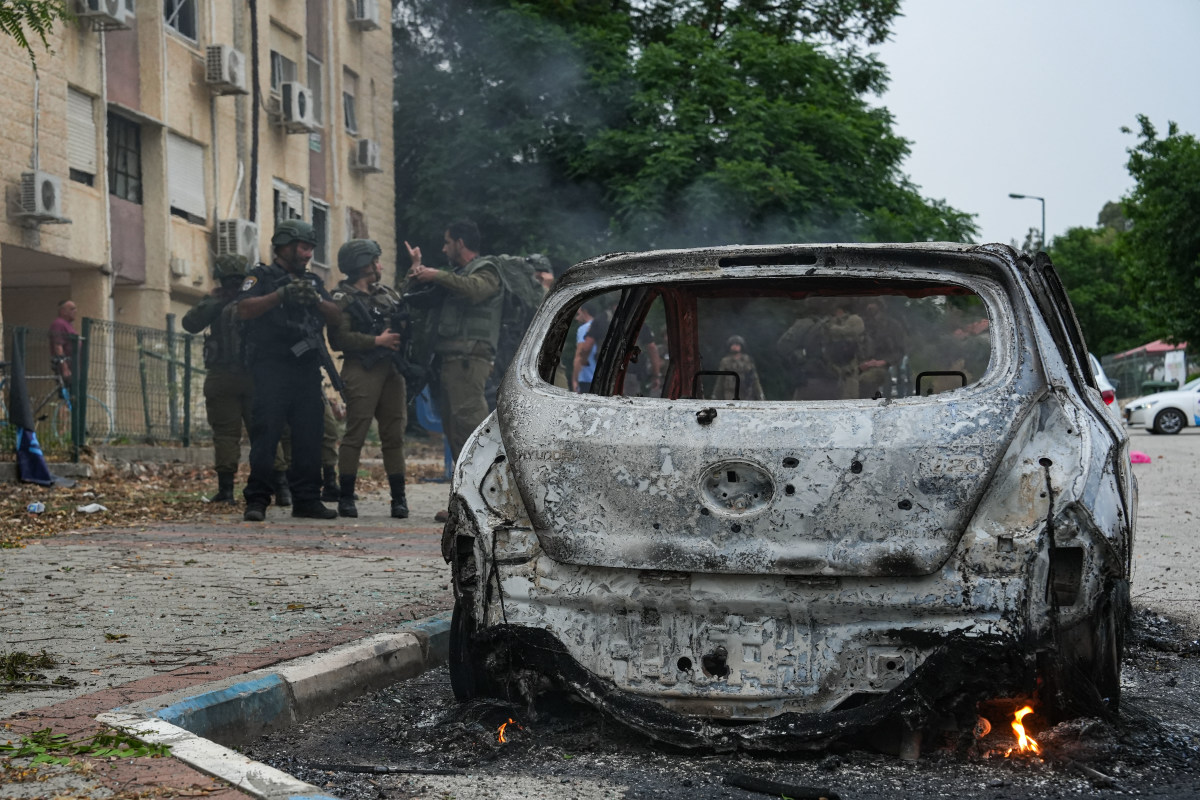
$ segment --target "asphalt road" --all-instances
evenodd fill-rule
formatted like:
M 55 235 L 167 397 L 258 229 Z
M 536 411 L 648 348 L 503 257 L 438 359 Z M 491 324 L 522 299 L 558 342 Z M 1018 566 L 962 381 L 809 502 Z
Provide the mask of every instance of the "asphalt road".
M 300 727 L 267 737 L 246 749 L 247 753 L 346 799 L 399 800 L 458 798 L 687 798 L 691 800 L 765 797 L 730 785 L 729 778 L 738 772 L 822 790 L 823 795 L 858 799 L 1118 797 L 1200 798 L 1200 603 L 1200 545 L 1197 534 L 1200 430 L 1188 429 L 1175 437 L 1132 432 L 1131 448 L 1149 455 L 1152 462 L 1133 466 L 1141 490 L 1133 584 L 1135 619 L 1124 666 L 1122 712 L 1119 719 L 1068 722 L 1046 733 L 1045 758 L 982 757 L 929 741 L 916 763 L 852 747 L 802 758 L 767 758 L 744 755 L 696 755 L 668 752 L 643 742 L 590 710 L 550 699 L 532 719 L 523 709 L 495 703 L 454 704 L 444 668 L 360 699 Z M 394 768 L 391 774 L 362 774 L 348 768 L 366 764 Z M 505 745 L 497 742 L 497 726 L 514 716 Z

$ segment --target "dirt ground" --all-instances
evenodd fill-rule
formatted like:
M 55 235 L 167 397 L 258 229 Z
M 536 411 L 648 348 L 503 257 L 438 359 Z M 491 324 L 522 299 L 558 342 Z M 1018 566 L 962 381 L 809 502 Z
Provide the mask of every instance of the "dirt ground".
M 246 753 L 347 799 L 552 798 L 750 798 L 770 796 L 848 798 L 1040 798 L 1099 797 L 1200 798 L 1200 649 L 1197 587 L 1196 488 L 1200 483 L 1200 430 L 1172 437 L 1133 433 L 1133 447 L 1151 456 L 1151 463 L 1136 468 L 1142 494 L 1133 589 L 1135 610 L 1123 671 L 1121 713 L 1115 720 L 1077 719 L 1047 731 L 1034 714 L 1025 721 L 1042 746 L 1042 756 L 1003 757 L 1013 737 L 999 719 L 990 738 L 973 745 L 970 735 L 925 742 L 919 761 L 904 761 L 869 747 L 840 746 L 821 753 L 801 756 L 701 755 L 668 751 L 634 735 L 582 705 L 565 700 L 545 703 L 539 715 L 495 702 L 454 703 L 445 670 L 432 672 L 346 705 L 326 715 L 245 748 Z M 754 791 L 736 786 L 747 777 L 785 784 Z M 505 743 L 498 742 L 499 729 L 508 719 Z

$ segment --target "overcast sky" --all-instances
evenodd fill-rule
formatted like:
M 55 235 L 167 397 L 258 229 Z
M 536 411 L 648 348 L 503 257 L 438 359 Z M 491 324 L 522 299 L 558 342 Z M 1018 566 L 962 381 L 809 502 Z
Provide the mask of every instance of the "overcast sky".
M 1138 139 L 1121 132 L 1122 125 L 1137 131 L 1136 115 L 1147 114 L 1163 136 L 1171 119 L 1184 131 L 1200 137 L 1200 1 L 1180 0 L 903 0 L 901 17 L 896 21 L 890 41 L 878 51 L 892 79 L 882 101 L 895 116 L 895 130 L 913 144 L 904 169 L 926 197 L 947 200 L 955 209 L 978 214 L 979 242 L 1023 240 L 1028 228 L 1041 225 L 1041 205 L 1035 200 L 1010 200 L 1009 192 L 1045 197 L 1046 225 L 1051 238 L 1074 226 L 1094 226 L 1101 206 L 1126 194 L 1133 184 L 1125 168 L 1127 151 Z

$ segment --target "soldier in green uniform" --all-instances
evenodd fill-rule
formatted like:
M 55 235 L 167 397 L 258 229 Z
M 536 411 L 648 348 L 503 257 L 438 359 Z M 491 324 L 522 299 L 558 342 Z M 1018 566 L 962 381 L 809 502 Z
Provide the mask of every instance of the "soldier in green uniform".
M 232 302 L 238 293 L 247 271 L 247 259 L 239 255 L 225 255 L 217 258 L 213 275 L 218 285 L 183 317 L 182 327 L 192 335 L 210 329 L 205 336 L 203 352 L 206 375 L 204 388 L 207 416 L 213 432 L 214 464 L 218 480 L 218 491 L 210 498 L 211 502 L 235 503 L 234 482 L 239 460 L 243 425 L 249 429 L 253 380 L 246 366 L 241 348 L 240 326 Z
M 339 283 L 331 296 L 342 312 L 341 322 L 328 330 L 333 349 L 342 351 L 344 362 L 341 373 L 346 386 L 346 430 L 339 449 L 338 470 L 340 489 L 337 512 L 344 517 L 358 517 L 354 492 L 361 451 L 372 419 L 377 419 L 384 464 L 391 492 L 391 517 L 403 519 L 409 515 L 405 493 L 404 433 L 407 422 L 406 385 L 400 362 L 402 300 L 394 289 L 382 283 L 381 248 L 374 240 L 355 239 L 343 244 L 338 253 L 338 268 L 348 277 Z
M 481 255 L 479 231 L 472 221 L 461 221 L 450 224 L 444 234 L 443 250 L 452 265 L 450 272 L 423 266 L 420 248 L 406 244 L 412 262 L 404 292 L 416 291 L 423 284 L 435 284 L 444 290 L 432 345 L 435 356 L 435 399 L 453 458 L 457 459 L 468 437 L 489 412 L 484 392 L 486 381 L 491 371 L 499 336 L 503 295 L 499 268 L 493 257 Z

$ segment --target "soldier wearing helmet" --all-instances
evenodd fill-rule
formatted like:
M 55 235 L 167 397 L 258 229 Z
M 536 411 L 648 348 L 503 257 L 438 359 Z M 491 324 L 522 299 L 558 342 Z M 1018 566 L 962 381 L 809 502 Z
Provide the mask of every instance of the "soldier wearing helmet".
M 321 451 L 325 405 L 321 384 L 321 358 L 324 346 L 324 326 L 338 324 L 341 315 L 318 276 L 306 270 L 318 240 L 311 224 L 298 220 L 278 221 L 272 239 L 274 262 L 255 266 L 244 279 L 238 299 L 238 315 L 245 323 L 248 363 L 256 384 L 251 423 L 250 479 L 243 493 L 246 501 L 244 520 L 262 521 L 275 488 L 272 481 L 274 455 L 285 425 L 291 429 L 292 456 L 287 478 L 292 494 L 292 516 L 328 519 L 337 515 L 321 503 Z
M 236 317 L 236 307 L 233 303 L 247 272 L 247 259 L 240 255 L 221 255 L 216 260 L 213 273 L 215 286 L 212 292 L 186 313 L 182 321 L 183 329 L 195 335 L 208 328 L 204 338 L 203 356 L 206 373 L 204 391 L 208 420 L 213 431 L 214 463 L 218 480 L 218 490 L 209 500 L 213 502 L 235 503 L 234 480 L 238 465 L 243 424 L 249 430 L 253 380 L 245 364 L 239 323 Z
M 346 385 L 346 430 L 339 449 L 338 466 L 340 494 L 337 513 L 344 517 L 357 517 L 355 486 L 361 450 L 372 420 L 377 420 L 383 460 L 391 493 L 391 517 L 408 518 L 405 489 L 404 433 L 407 421 L 406 385 L 399 357 L 407 324 L 403 318 L 403 303 L 396 290 L 382 282 L 381 248 L 374 240 L 354 239 L 342 245 L 337 256 L 338 269 L 347 276 L 333 291 L 333 299 L 342 312 L 341 323 L 330 327 L 330 345 L 343 353 L 342 375 Z

